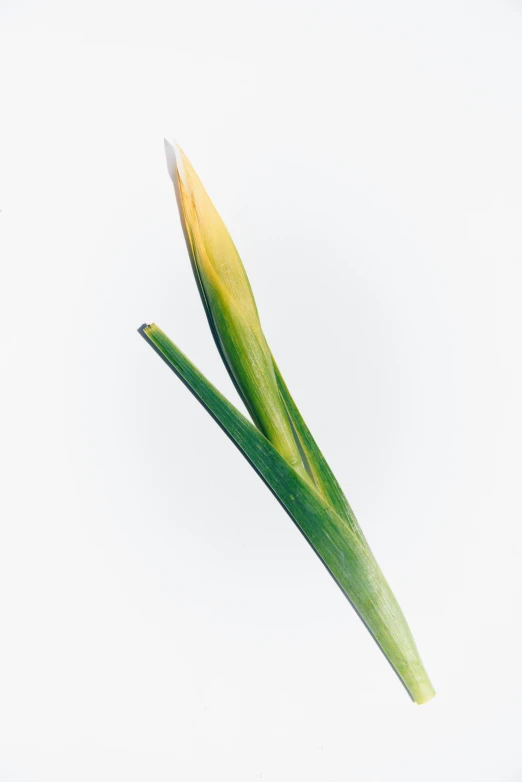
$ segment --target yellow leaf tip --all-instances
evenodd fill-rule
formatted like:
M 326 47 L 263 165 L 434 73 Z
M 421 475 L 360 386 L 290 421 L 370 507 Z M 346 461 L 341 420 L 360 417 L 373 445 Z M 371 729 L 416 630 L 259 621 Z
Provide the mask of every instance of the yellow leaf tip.
M 164 139 L 164 145 L 168 172 L 171 179 L 175 184 L 177 176 L 187 187 L 186 164 L 188 162 L 182 150 L 174 139 L 171 143 L 166 139 Z
M 166 139 L 164 139 L 164 145 L 167 167 L 168 172 L 171 179 L 174 183 L 177 169 L 177 162 L 176 147 L 175 143 L 173 144 Z

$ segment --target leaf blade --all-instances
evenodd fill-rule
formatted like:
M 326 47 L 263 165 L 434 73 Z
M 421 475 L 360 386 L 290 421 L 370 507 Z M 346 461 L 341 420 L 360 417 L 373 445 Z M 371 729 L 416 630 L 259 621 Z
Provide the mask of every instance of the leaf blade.
M 345 519 L 335 512 L 319 493 L 293 470 L 262 433 L 241 414 L 197 369 L 157 326 L 153 324 L 139 329 L 142 335 L 184 383 L 237 446 L 289 514 L 354 607 L 396 672 L 412 698 L 418 703 L 424 703 L 435 694 L 422 663 L 405 618 L 392 592 L 369 549 L 351 529 Z

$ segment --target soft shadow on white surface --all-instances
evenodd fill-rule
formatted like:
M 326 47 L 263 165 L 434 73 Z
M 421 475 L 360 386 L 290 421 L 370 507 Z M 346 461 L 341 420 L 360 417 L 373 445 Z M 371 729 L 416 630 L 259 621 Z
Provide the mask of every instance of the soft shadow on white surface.
M 114 1 L 83 6 L 58 2 L 6 4 L 1 12 L 0 227 L 3 382 L 0 556 L 0 777 L 7 782 L 147 780 L 307 781 L 514 780 L 522 765 L 518 736 L 522 713 L 520 602 L 520 318 L 522 173 L 522 17 L 510 5 L 483 2 L 311 4 L 151 3 L 140 9 Z M 156 321 L 224 393 L 238 400 L 212 342 L 188 261 L 163 152 L 163 136 L 176 137 L 200 175 L 235 239 L 253 285 L 267 337 L 294 396 L 344 488 L 408 618 L 438 695 L 425 708 L 412 706 L 357 617 L 269 493 L 223 434 L 135 333 L 142 321 Z

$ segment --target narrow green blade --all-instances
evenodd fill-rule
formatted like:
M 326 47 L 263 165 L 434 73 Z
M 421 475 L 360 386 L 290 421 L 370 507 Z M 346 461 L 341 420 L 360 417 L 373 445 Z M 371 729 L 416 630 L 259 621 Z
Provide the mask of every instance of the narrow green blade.
M 138 330 L 192 392 L 231 439 L 262 478 L 291 517 L 327 568 L 366 625 L 415 702 L 424 703 L 434 695 L 434 691 L 423 666 L 407 623 L 392 592 L 369 549 L 351 528 L 347 521 L 336 512 L 313 487 L 293 470 L 260 431 L 243 416 L 199 371 L 156 325 L 144 325 Z

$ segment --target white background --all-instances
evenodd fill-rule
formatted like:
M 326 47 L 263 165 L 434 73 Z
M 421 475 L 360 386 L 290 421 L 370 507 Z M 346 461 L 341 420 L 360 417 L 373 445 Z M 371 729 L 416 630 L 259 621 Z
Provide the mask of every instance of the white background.
M 522 244 L 522 4 L 497 0 L 265 2 L 72 2 L 0 1 L 0 223 L 2 344 L 0 590 L 0 779 L 4 782 L 206 781 L 515 782 L 522 779 L 521 501 L 520 316 Z M 235 238 L 254 289 L 268 339 L 302 412 L 336 473 L 407 616 L 437 692 L 434 702 L 414 707 L 352 609 L 277 503 L 231 443 L 135 331 L 144 321 L 158 323 L 220 389 L 238 401 L 211 338 L 190 269 L 162 151 L 165 133 L 182 144 Z

